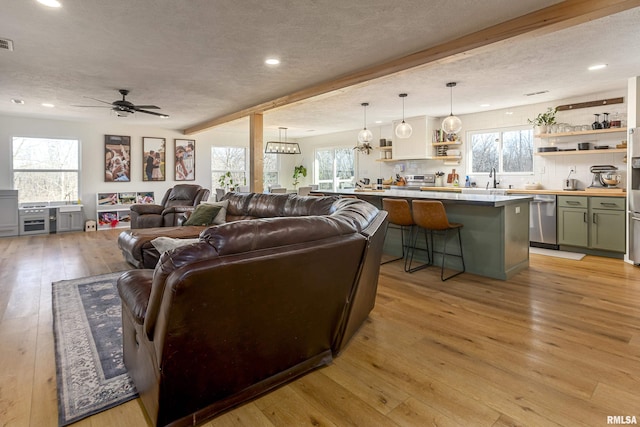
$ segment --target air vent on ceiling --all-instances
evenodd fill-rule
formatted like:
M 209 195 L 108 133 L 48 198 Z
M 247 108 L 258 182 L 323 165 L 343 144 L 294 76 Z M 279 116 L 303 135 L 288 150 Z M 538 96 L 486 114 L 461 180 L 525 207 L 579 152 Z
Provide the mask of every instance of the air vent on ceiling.
M 533 96 L 543 94 L 549 92 L 548 90 L 543 90 L 545 91 L 534 92 L 525 94 L 525 96 Z
M 0 49 L 4 49 L 6 50 L 13 51 L 13 41 L 8 39 L 0 38 Z

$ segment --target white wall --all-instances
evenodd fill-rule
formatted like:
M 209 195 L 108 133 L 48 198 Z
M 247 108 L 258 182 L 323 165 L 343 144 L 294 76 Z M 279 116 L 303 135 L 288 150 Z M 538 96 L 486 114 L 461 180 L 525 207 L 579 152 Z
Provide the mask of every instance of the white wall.
M 176 184 L 174 180 L 174 159 L 172 153 L 175 138 L 195 139 L 196 163 L 196 180 L 188 182 L 211 188 L 210 161 L 211 145 L 224 146 L 235 145 L 248 146 L 248 127 L 246 134 L 234 134 L 213 130 L 192 136 L 185 136 L 179 132 L 155 127 L 130 126 L 126 124 L 126 119 L 116 118 L 98 123 L 91 123 L 6 116 L 0 115 L 0 152 L 6 153 L 0 157 L 0 189 L 11 189 L 13 184 L 11 180 L 11 144 L 13 136 L 72 138 L 80 140 L 81 148 L 81 199 L 85 207 L 85 217 L 93 219 L 95 215 L 96 192 L 154 191 L 157 199 L 162 197 L 167 189 Z M 126 135 L 131 137 L 131 181 L 127 183 L 104 182 L 104 137 L 106 135 Z M 166 172 L 166 181 L 143 182 L 142 137 L 153 137 L 166 138 L 167 155 Z
M 356 179 L 366 177 L 371 179 L 395 177 L 397 172 L 401 175 L 434 173 L 438 171 L 449 172 L 454 167 L 464 183 L 464 177 L 467 173 L 467 132 L 517 126 L 529 126 L 527 119 L 536 117 L 538 113 L 546 111 L 547 107 L 619 97 L 625 97 L 625 103 L 613 105 L 558 112 L 557 121 L 574 125 L 583 124 L 591 124 L 594 120 L 593 114 L 607 112 L 612 114 L 617 112 L 626 117 L 626 92 L 606 92 L 592 94 L 570 99 L 563 99 L 552 102 L 460 116 L 463 122 L 462 137 L 463 160 L 456 166 L 445 166 L 441 160 L 424 160 L 389 162 L 379 162 L 380 151 L 375 149 L 370 155 L 358 153 L 356 163 Z M 579 180 L 580 189 L 590 185 L 592 176 L 589 170 L 590 165 L 609 164 L 618 167 L 622 178 L 621 188 L 626 186 L 626 167 L 623 161 L 624 153 L 609 153 L 600 150 L 597 154 L 581 154 L 534 157 L 534 173 L 525 175 L 499 174 L 500 187 L 522 188 L 526 182 L 539 182 L 547 189 L 561 189 L 563 180 L 567 178 L 570 166 L 576 166 L 576 174 L 571 177 Z M 338 146 L 356 146 L 358 128 L 354 130 L 300 139 L 301 149 L 305 155 L 305 164 L 310 171 L 313 164 L 313 152 L 316 148 Z M 394 144 L 401 143 L 393 133 L 392 126 L 389 124 L 370 128 L 374 136 L 373 146 L 378 147 L 380 138 L 391 139 Z M 627 138 L 623 132 L 598 137 L 598 144 L 614 146 Z M 572 137 L 555 144 L 565 148 L 576 148 L 578 142 L 586 142 L 596 137 L 587 138 Z M 480 186 L 485 186 L 489 181 L 488 174 L 479 174 L 471 177 Z M 550 141 L 536 139 L 535 146 L 548 145 Z

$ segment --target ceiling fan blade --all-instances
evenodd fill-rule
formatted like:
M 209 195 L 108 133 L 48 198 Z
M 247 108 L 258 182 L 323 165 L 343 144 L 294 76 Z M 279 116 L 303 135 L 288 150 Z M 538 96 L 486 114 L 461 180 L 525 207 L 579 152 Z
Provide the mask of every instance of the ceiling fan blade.
M 142 109 L 160 109 L 160 107 L 153 105 L 135 105 L 135 108 Z
M 134 111 L 143 113 L 150 114 L 163 117 L 169 117 L 167 114 L 154 112 L 153 111 L 149 111 L 136 107 L 132 109 L 134 110 Z
M 111 106 L 109 105 L 102 106 L 92 105 L 70 105 L 73 107 L 94 108 L 111 108 Z
M 110 102 L 104 101 L 96 98 L 84 96 L 84 98 L 95 100 L 95 101 L 110 105 L 112 105 L 112 103 Z

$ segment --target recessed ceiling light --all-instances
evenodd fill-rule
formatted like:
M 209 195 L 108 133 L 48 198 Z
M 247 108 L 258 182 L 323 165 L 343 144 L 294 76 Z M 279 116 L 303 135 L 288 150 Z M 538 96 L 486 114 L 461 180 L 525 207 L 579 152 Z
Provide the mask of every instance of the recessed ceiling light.
M 484 103 L 486 104 L 481 104 L 480 107 L 488 107 L 491 105 L 489 104 Z
M 59 8 L 62 6 L 60 2 L 57 0 L 37 0 L 39 3 L 45 6 L 53 8 Z
M 44 107 L 48 108 L 52 108 L 56 106 L 55 105 L 50 103 L 42 103 L 41 105 Z
M 607 64 L 595 64 L 597 65 L 593 65 L 587 68 L 591 71 L 603 69 L 607 67 Z
M 265 60 L 265 63 L 268 65 L 278 65 L 280 64 L 280 60 L 275 58 L 269 58 Z
M 380 124 L 383 122 L 380 120 L 376 120 L 375 122 L 376 124 Z
M 513 115 L 513 112 L 512 111 L 508 111 L 504 114 L 509 115 Z
M 25 102 L 23 100 L 19 99 L 11 99 L 11 102 L 15 104 L 19 104 L 20 105 L 25 104 Z

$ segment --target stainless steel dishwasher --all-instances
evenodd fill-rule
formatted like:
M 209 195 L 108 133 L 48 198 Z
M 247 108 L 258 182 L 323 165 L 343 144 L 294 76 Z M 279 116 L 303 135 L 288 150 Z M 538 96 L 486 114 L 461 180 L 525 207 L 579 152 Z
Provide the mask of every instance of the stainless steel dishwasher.
M 535 194 L 530 204 L 530 222 L 529 226 L 530 230 L 530 246 L 554 249 L 558 249 L 557 238 L 557 222 L 556 209 L 557 199 L 556 195 L 547 195 Z

